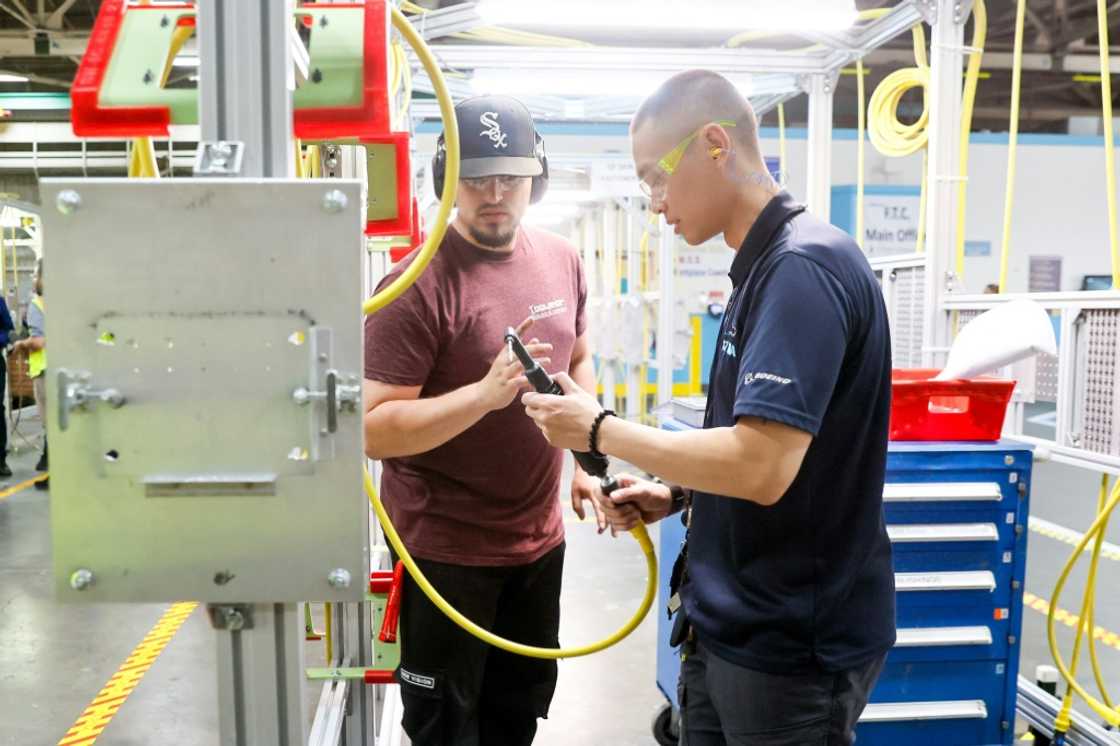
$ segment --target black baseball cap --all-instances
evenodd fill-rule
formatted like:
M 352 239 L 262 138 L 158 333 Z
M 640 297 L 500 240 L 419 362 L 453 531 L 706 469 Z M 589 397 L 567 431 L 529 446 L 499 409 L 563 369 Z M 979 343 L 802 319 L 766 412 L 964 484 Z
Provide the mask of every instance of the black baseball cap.
M 527 107 L 516 99 L 506 96 L 482 96 L 463 100 L 455 108 L 460 138 L 460 177 L 465 178 L 476 178 L 499 175 L 536 177 L 543 173 L 537 134 L 532 117 Z

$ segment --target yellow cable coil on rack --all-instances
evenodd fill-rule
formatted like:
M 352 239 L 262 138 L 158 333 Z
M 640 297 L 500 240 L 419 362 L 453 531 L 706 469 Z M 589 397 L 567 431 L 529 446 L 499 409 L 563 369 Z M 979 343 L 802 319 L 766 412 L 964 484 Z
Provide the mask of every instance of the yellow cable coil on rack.
M 928 98 L 930 75 L 925 46 L 925 35 L 920 23 L 912 28 L 915 66 L 894 71 L 883 79 L 872 94 L 868 111 L 869 133 L 872 143 L 880 153 L 893 157 L 904 157 L 925 149 L 928 141 L 928 99 L 924 104 L 919 118 L 911 124 L 902 123 L 898 117 L 898 107 L 904 95 L 912 89 L 922 87 L 924 97 Z M 962 177 L 967 176 L 969 134 L 987 27 L 986 7 L 983 0 L 977 0 L 973 8 L 974 30 L 962 97 L 961 138 L 958 168 Z M 963 276 L 966 181 L 962 181 L 957 196 L 957 221 L 955 238 L 957 275 Z M 923 251 L 928 173 L 928 162 L 923 151 L 923 175 L 920 200 L 917 251 Z M 862 18 L 884 11 L 866 11 Z M 858 167 L 863 170 L 862 161 Z
M 364 488 L 389 542 L 418 586 L 439 609 L 465 631 L 494 646 L 512 653 L 535 658 L 555 659 L 584 656 L 604 649 L 623 639 L 638 626 L 651 607 L 657 591 L 657 565 L 655 551 L 643 524 L 631 530 L 645 557 L 647 565 L 647 582 L 644 596 L 638 609 L 628 622 L 612 635 L 595 643 L 575 648 L 547 648 L 525 645 L 502 638 L 478 626 L 451 606 L 427 580 L 400 539 L 382 502 L 368 469 L 363 469 Z M 399 9 L 392 7 L 392 24 L 416 52 L 433 85 L 443 118 L 447 159 L 446 173 L 439 211 L 426 244 L 408 269 L 392 283 L 363 305 L 363 313 L 368 316 L 388 305 L 412 285 L 427 266 L 443 239 L 457 190 L 459 174 L 459 136 L 452 100 L 437 62 L 425 43 Z

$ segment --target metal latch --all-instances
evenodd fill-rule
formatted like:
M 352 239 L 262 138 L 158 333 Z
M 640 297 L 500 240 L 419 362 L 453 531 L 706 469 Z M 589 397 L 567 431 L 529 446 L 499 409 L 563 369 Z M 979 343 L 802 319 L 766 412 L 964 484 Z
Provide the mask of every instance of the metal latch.
M 71 412 L 75 410 L 88 410 L 90 404 L 100 401 L 113 409 L 118 409 L 124 405 L 126 400 L 123 394 L 116 388 L 95 388 L 88 383 L 92 377 L 89 372 L 60 369 L 57 374 L 59 409 L 58 421 L 60 432 L 68 429 Z
M 193 165 L 193 173 L 197 176 L 238 176 L 241 172 L 245 148 L 243 141 L 203 141 L 198 144 Z
M 303 387 L 297 388 L 291 396 L 296 404 L 304 406 L 312 402 L 326 402 L 327 429 L 330 434 L 338 431 L 338 411 L 356 412 L 358 403 L 361 398 L 361 387 L 356 375 L 344 375 L 332 369 L 327 371 L 324 377 L 324 390 L 314 390 Z

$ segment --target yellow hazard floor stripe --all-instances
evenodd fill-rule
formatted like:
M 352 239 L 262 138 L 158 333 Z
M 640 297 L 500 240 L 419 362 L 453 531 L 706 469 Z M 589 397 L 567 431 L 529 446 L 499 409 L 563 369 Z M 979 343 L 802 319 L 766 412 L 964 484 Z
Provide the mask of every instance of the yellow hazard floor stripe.
M 22 490 L 48 478 L 48 473 L 43 473 L 32 478 L 11 486 L 0 491 L 0 501 Z
M 1110 631 L 1096 624 L 1093 631 L 1094 638 L 1105 645 L 1120 651 L 1120 635 Z M 1045 615 L 1049 615 L 1050 607 L 1049 602 L 1029 592 L 1025 592 L 1023 598 L 1025 606 Z M 1055 612 L 1055 620 L 1071 628 L 1076 628 L 1079 621 L 1079 616 L 1071 613 L 1059 607 Z
M 181 626 L 198 605 L 194 602 L 181 602 L 171 606 L 126 659 L 59 742 L 57 746 L 87 746 L 95 741 Z
M 1029 520 L 1029 527 L 1031 531 L 1067 544 L 1071 546 L 1077 546 L 1083 538 L 1083 534 L 1075 530 L 1032 516 Z M 1120 561 L 1120 546 L 1107 542 L 1102 542 L 1101 557 L 1115 561 Z M 1086 553 L 1091 552 L 1092 543 L 1084 549 Z

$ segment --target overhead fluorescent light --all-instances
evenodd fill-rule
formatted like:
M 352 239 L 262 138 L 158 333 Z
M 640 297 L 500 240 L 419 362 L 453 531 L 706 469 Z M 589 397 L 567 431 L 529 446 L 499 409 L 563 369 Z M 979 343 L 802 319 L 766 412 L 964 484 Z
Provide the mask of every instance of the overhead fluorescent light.
M 562 13 L 556 11 L 557 4 L 550 0 L 482 0 L 475 9 L 486 25 L 580 28 L 600 30 L 635 30 L 640 29 L 681 32 L 708 31 L 735 33 L 748 30 L 784 32 L 801 31 L 840 31 L 850 28 L 858 18 L 852 0 L 717 0 L 661 0 L 657 2 L 646 0 L 565 0 Z
M 526 94 L 546 94 L 556 96 L 577 96 L 583 98 L 599 96 L 626 96 L 644 99 L 675 73 L 666 71 L 552 69 L 479 68 L 475 70 L 470 84 L 477 94 L 503 93 L 511 95 Z M 749 77 L 739 76 L 731 79 L 745 97 L 753 94 Z
M 28 82 L 29 78 L 25 76 L 14 74 L 0 73 L 0 83 L 24 82 Z

